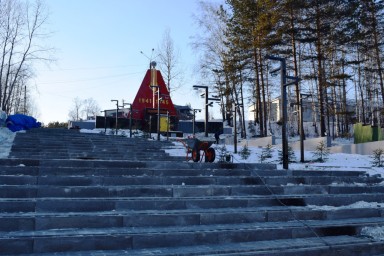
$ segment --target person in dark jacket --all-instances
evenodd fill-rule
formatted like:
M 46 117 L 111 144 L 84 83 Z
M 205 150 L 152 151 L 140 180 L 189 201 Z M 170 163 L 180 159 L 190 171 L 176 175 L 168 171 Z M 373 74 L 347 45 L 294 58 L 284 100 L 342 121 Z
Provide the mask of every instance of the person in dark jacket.
M 222 131 L 221 130 L 217 130 L 219 131 L 215 132 L 214 136 L 216 141 L 216 144 L 219 144 L 220 134 L 222 134 Z

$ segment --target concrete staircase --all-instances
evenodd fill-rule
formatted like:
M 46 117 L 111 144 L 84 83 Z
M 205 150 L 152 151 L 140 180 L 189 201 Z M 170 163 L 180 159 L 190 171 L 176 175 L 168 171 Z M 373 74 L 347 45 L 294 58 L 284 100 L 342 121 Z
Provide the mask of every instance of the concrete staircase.
M 362 234 L 362 230 L 368 227 L 384 226 L 384 209 L 372 205 L 356 208 L 338 207 L 362 201 L 374 203 L 384 203 L 384 188 L 379 177 L 369 177 L 363 172 L 335 171 L 286 171 L 276 170 L 274 165 L 202 163 L 183 162 L 168 155 L 162 149 L 170 144 L 136 139 L 114 138 L 110 136 L 83 134 L 67 131 L 38 129 L 37 131 L 18 134 L 9 159 L 0 159 L 0 255 L 215 255 L 378 255 L 384 253 L 384 242 Z M 316 207 L 326 205 L 335 207 Z
M 107 136 L 100 134 L 81 133 L 77 130 L 57 129 L 34 129 L 24 133 L 18 133 L 15 138 L 10 156 L 10 158 L 47 159 L 80 159 L 119 160 L 143 161 L 152 160 L 168 161 L 175 158 L 165 153 L 163 149 L 171 145 L 171 142 L 165 141 L 160 142 L 156 141 L 146 140 L 139 138 L 133 138 L 129 139 L 122 136 Z

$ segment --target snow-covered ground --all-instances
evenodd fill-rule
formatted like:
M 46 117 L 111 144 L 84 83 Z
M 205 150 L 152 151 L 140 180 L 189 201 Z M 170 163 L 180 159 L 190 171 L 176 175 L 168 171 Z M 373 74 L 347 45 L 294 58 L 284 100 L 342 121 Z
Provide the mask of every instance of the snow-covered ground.
M 301 170 L 342 170 L 365 171 L 371 175 L 382 175 L 384 172 L 384 168 L 380 167 L 372 167 L 372 156 L 368 156 L 349 154 L 330 154 L 325 162 L 322 163 L 314 161 L 316 158 L 313 153 L 309 151 L 305 151 L 305 157 L 306 163 L 299 163 L 300 151 L 294 151 L 296 162 L 289 164 L 289 169 L 294 170 L 300 169 Z M 233 156 L 233 163 L 261 163 L 260 157 L 264 149 L 263 148 L 249 147 L 250 153 L 249 157 L 247 159 L 243 159 L 239 153 L 235 154 L 233 145 L 217 145 L 215 144 L 211 146 L 216 149 L 216 157 L 217 161 L 221 152 L 225 151 Z M 9 154 L 15 134 L 10 131 L 6 128 L 0 126 L 0 158 L 7 158 Z M 361 201 L 353 204 L 337 207 L 324 205 L 324 206 L 309 205 L 308 207 L 319 210 L 335 210 L 349 208 L 380 208 L 384 207 L 384 203 L 370 202 L 365 202 Z M 365 235 L 373 238 L 377 240 L 384 240 L 384 227 L 364 227 L 360 235 Z M 174 146 L 165 150 L 171 155 L 176 156 L 186 156 L 186 149 L 182 143 L 176 138 L 170 138 L 173 142 Z M 277 164 L 277 169 L 282 169 L 282 166 L 279 162 L 279 154 L 277 148 L 272 147 L 271 152 L 271 158 L 264 159 L 263 163 L 270 163 Z M 96 133 L 102 132 L 104 130 L 81 130 L 81 132 Z M 125 135 L 129 135 L 129 131 L 119 131 Z M 238 146 L 237 151 L 239 152 L 244 148 Z M 111 135 L 114 133 L 109 130 L 107 134 Z M 353 184 L 356 186 L 361 186 L 366 184 Z M 156 134 L 152 137 L 156 138 Z M 341 184 L 333 184 L 336 186 Z M 161 139 L 167 139 L 162 137 Z
M 11 148 L 15 135 L 15 133 L 11 132 L 8 128 L 2 127 L 0 127 L 0 158 L 6 158 L 9 154 Z
M 384 174 L 384 167 L 374 167 L 372 163 L 372 156 L 340 153 L 334 154 L 329 154 L 325 162 L 319 162 L 315 161 L 316 157 L 312 151 L 304 151 L 304 157 L 305 163 L 300 163 L 300 150 L 294 152 L 294 162 L 289 163 L 289 170 L 315 170 L 313 169 L 321 170 L 340 170 L 365 171 L 371 175 L 380 175 Z M 211 146 L 216 150 L 216 160 L 224 146 L 227 152 L 233 155 L 233 163 L 260 163 L 262 154 L 265 149 L 257 147 L 248 147 L 250 154 L 247 159 L 242 159 L 240 152 L 244 147 L 238 146 L 237 149 L 237 154 L 234 154 L 234 145 L 219 145 L 215 144 Z M 279 151 L 278 147 L 272 147 L 272 157 L 264 160 L 263 163 L 268 163 L 277 164 L 277 169 L 283 169 L 283 167 L 279 160 Z M 186 150 L 181 142 L 175 141 L 175 145 L 173 149 L 167 149 L 166 151 L 170 154 L 176 156 L 186 156 Z

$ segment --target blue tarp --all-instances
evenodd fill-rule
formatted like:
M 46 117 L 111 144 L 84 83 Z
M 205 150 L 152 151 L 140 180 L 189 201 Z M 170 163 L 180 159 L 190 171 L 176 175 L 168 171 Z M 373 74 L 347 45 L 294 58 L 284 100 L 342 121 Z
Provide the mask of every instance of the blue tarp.
M 9 129 L 13 132 L 19 131 L 22 130 L 27 130 L 33 128 L 37 128 L 41 127 L 41 123 L 36 121 L 36 119 L 30 116 L 25 115 L 21 114 L 14 114 L 16 115 L 11 115 L 7 118 L 6 122 L 8 129 Z

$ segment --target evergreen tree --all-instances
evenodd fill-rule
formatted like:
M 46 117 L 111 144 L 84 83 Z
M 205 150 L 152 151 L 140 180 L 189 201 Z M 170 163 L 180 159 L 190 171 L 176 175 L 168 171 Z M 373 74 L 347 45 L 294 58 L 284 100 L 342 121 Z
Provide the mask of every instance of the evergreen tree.
M 315 160 L 320 162 L 324 162 L 326 161 L 329 154 L 329 150 L 325 144 L 324 141 L 321 141 L 317 146 L 313 154 L 316 158 Z
M 263 148 L 259 158 L 261 163 L 263 163 L 266 159 L 271 158 L 272 158 L 273 149 L 272 146 L 273 145 L 267 144 L 268 145 L 264 148 Z
M 288 147 L 288 162 L 291 163 L 296 162 L 296 157 L 292 147 L 289 144 Z M 283 154 L 282 150 L 279 150 L 278 153 L 278 155 L 280 163 L 283 163 Z
M 374 64 L 374 66 L 372 69 L 379 77 L 379 82 L 381 93 L 382 102 L 384 103 L 384 82 L 382 62 L 382 56 L 383 34 L 384 12 L 383 14 L 384 6 L 384 2 L 380 0 L 381 1 L 371 0 L 361 0 L 359 7 L 360 7 L 359 12 L 360 28 L 363 34 L 365 40 L 364 43 L 364 47 L 370 54 Z
M 205 60 L 202 70 L 207 73 L 212 73 L 216 83 L 215 89 L 221 97 L 223 119 L 230 121 L 233 112 L 232 103 L 244 106 L 249 103 L 255 106 L 255 121 L 258 125 L 260 135 L 265 136 L 267 132 L 268 107 L 266 103 L 271 93 L 279 94 L 279 78 L 268 80 L 265 54 L 277 55 L 286 59 L 287 74 L 300 77 L 302 81 L 294 86 L 288 86 L 288 100 L 297 111 L 301 93 L 312 93 L 312 118 L 317 132 L 317 119 L 320 119 L 320 135 L 324 136 L 334 130 L 334 135 L 347 134 L 353 113 L 348 107 L 348 91 L 355 90 L 356 114 L 358 120 L 375 123 L 380 117 L 378 110 L 383 104 L 384 98 L 382 58 L 383 34 L 383 0 L 309 0 L 305 1 L 285 0 L 280 1 L 268 0 L 226 0 L 226 4 L 210 12 L 211 16 L 207 15 L 202 23 L 207 23 L 205 27 L 211 36 L 200 45 L 206 45 Z M 245 136 L 244 109 L 240 109 L 238 113 L 240 126 Z M 299 129 L 299 118 L 295 119 L 294 115 L 289 115 L 290 122 L 296 122 Z M 381 98 L 379 103 L 379 93 Z
M 275 9 L 277 1 L 267 0 L 261 0 L 257 1 L 251 0 L 227 0 L 232 16 L 227 22 L 228 30 L 227 37 L 231 47 L 239 48 L 244 59 L 249 59 L 243 67 L 249 70 L 249 76 L 247 80 L 251 86 L 251 93 L 254 99 L 256 115 L 255 122 L 259 123 L 260 131 L 260 135 L 266 136 L 266 96 L 265 98 L 266 90 L 264 80 L 263 67 L 265 51 L 270 45 L 272 36 L 277 19 Z
M 248 159 L 251 153 L 251 152 L 246 144 L 245 144 L 240 151 L 239 154 L 242 157 L 240 158 L 244 160 Z
M 384 149 L 376 149 L 373 151 L 372 160 L 372 164 L 377 167 L 383 167 L 384 165 Z

